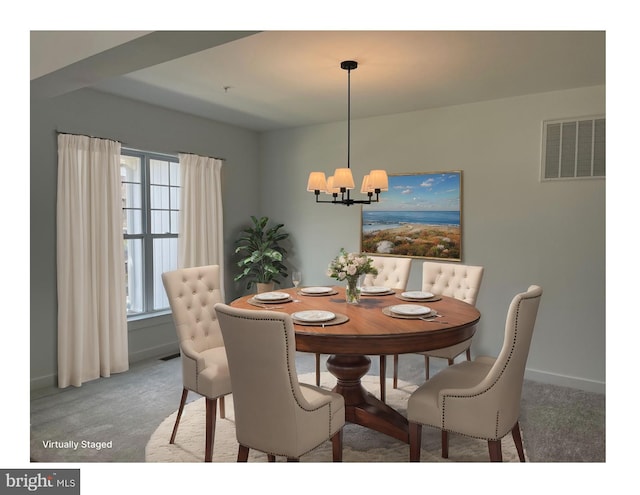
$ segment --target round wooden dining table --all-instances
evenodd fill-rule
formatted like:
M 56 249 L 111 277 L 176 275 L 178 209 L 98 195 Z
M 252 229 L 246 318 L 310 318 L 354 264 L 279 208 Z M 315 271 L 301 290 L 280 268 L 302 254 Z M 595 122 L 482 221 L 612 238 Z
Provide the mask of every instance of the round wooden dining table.
M 294 319 L 297 351 L 331 355 L 327 361 L 327 369 L 338 379 L 334 391 L 343 395 L 345 402 L 345 413 L 346 421 L 364 426 L 408 443 L 408 423 L 405 417 L 370 393 L 363 386 L 360 379 L 368 372 L 371 362 L 368 355 L 387 355 L 412 353 L 446 347 L 467 340 L 473 336 L 480 314 L 475 307 L 457 299 L 439 295 L 436 300 L 421 302 L 400 300 L 402 291 L 394 290 L 385 295 L 362 295 L 359 304 L 346 304 L 344 287 L 335 286 L 329 295 L 306 295 L 298 289 L 277 289 L 292 296 L 289 300 L 265 303 L 256 300 L 253 294 L 236 299 L 230 305 L 238 308 L 280 311 L 291 314 L 309 310 L 325 310 L 336 314 L 334 322 L 301 324 Z M 403 317 L 390 312 L 389 307 L 400 304 L 415 304 L 429 307 L 442 316 L 427 320 L 411 317 Z

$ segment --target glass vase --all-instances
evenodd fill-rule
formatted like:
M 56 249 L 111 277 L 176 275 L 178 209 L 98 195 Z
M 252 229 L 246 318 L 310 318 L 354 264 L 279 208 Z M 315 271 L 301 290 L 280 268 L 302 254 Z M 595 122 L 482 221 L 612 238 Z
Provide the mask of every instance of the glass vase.
M 360 300 L 360 290 L 358 286 L 358 277 L 347 277 L 347 284 L 345 294 L 346 292 L 346 302 L 350 304 L 359 304 Z

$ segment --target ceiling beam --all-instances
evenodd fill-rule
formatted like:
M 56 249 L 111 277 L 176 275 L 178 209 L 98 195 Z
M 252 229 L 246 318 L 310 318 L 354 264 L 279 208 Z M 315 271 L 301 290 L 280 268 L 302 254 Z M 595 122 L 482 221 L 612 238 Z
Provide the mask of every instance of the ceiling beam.
M 48 98 L 58 96 L 85 87 L 94 85 L 102 80 L 126 74 L 198 52 L 258 33 L 258 31 L 157 31 L 94 55 L 31 81 L 31 97 L 36 98 Z

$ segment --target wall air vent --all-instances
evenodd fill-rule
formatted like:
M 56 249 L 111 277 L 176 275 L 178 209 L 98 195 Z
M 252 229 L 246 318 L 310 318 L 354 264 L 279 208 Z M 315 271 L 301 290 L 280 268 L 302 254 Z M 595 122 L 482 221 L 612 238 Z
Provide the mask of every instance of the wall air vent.
M 606 165 L 605 154 L 605 116 L 543 121 L 543 135 L 541 181 L 552 180 L 595 178 L 605 178 Z

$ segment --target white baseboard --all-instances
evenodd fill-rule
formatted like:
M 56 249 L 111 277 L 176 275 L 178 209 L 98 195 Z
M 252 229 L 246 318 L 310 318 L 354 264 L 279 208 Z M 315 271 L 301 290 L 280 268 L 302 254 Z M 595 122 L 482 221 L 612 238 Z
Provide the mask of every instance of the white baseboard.
M 155 359 L 174 354 L 179 352 L 179 347 L 177 342 L 175 342 L 141 350 L 130 354 L 129 355 L 129 363 L 131 364 L 150 359 Z M 30 379 L 30 390 L 32 391 L 46 388 L 57 387 L 58 385 L 56 373 L 33 378 Z
M 577 389 L 593 393 L 606 394 L 606 384 L 603 382 L 568 376 L 550 373 L 537 370 L 527 369 L 525 371 L 525 379 L 537 382 Z
M 53 387 L 57 387 L 57 374 L 52 374 L 33 378 L 31 378 L 30 383 L 30 389 L 31 391 Z
M 151 348 L 148 348 L 129 354 L 129 362 L 134 363 L 146 360 L 159 358 L 178 353 L 179 351 L 179 346 L 177 342 L 165 344 Z

